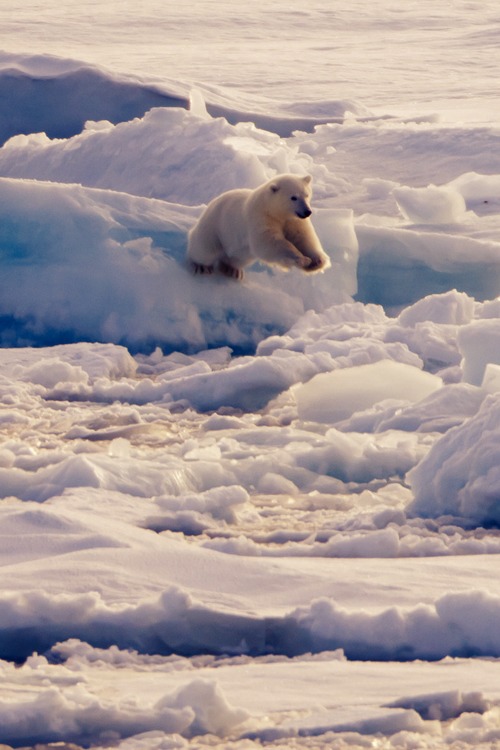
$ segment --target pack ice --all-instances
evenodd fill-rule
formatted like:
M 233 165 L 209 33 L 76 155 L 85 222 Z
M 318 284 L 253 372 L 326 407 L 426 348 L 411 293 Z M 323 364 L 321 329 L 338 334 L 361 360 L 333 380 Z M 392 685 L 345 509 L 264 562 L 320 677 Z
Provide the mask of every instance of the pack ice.
M 12 747 L 73 746 L 127 750 L 293 748 L 491 748 L 500 736 L 500 588 L 496 571 L 500 557 L 500 360 L 499 245 L 500 162 L 496 124 L 444 124 L 435 118 L 386 116 L 349 101 L 296 104 L 254 124 L 238 98 L 211 88 L 190 95 L 189 87 L 116 74 L 99 67 L 53 57 L 0 54 L 0 88 L 11 105 L 0 112 L 0 428 L 0 743 Z M 233 187 L 253 187 L 282 172 L 313 175 L 315 225 L 332 267 L 315 277 L 253 265 L 242 283 L 191 276 L 184 263 L 187 232 L 212 197 Z

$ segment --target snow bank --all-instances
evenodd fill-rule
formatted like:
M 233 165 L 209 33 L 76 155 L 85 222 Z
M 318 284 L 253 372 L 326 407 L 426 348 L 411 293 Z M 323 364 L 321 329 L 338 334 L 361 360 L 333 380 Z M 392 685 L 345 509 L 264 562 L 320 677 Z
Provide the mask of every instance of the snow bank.
M 41 592 L 26 591 L 21 594 L 5 593 L 0 600 L 2 616 L 2 658 L 21 660 L 33 651 L 45 651 L 60 641 L 75 638 L 101 648 L 109 648 L 114 644 L 121 649 L 133 649 L 146 654 L 239 654 L 260 655 L 277 654 L 290 656 L 342 649 L 348 659 L 403 661 L 417 659 L 435 660 L 449 656 L 500 656 L 500 638 L 497 625 L 500 609 L 500 597 L 478 590 L 447 594 L 430 603 L 404 607 L 396 606 L 380 608 L 376 611 L 342 606 L 327 597 L 313 599 L 310 604 L 291 609 L 283 614 L 249 614 L 216 604 L 202 604 L 179 587 L 170 587 L 159 596 L 128 605 L 108 604 L 97 593 L 52 595 Z M 30 633 L 29 643 L 15 636 L 22 631 Z M 207 552 L 205 558 L 207 562 L 214 553 Z
M 125 192 L 187 205 L 205 204 L 224 190 L 243 187 L 255 187 L 277 174 L 290 172 L 302 174 L 312 171 L 324 182 L 325 171 L 316 165 L 310 155 L 275 134 L 260 129 L 252 122 L 231 124 L 223 117 L 212 119 L 205 110 L 203 101 L 196 107 L 194 95 L 192 111 L 177 107 L 154 107 L 136 117 L 91 117 L 92 107 L 84 126 L 66 138 L 52 137 L 42 121 L 39 127 L 25 134 L 24 129 L 8 140 L 0 150 L 0 176 L 66 183 L 73 183 Z
M 463 357 L 463 376 L 465 381 L 477 386 L 481 386 L 488 364 L 500 365 L 500 320 L 496 318 L 472 321 L 469 325 L 462 327 L 458 333 L 458 345 Z
M 125 377 L 134 377 L 138 368 L 138 363 L 125 348 L 111 344 L 81 344 L 61 345 L 46 348 L 42 354 L 30 348 L 3 349 L 1 353 L 2 375 L 12 379 L 41 385 L 49 389 L 62 382 L 88 383 L 100 378 L 109 379 L 119 379 Z
M 449 183 L 449 187 L 456 190 L 461 194 L 468 204 L 476 208 L 480 206 L 484 209 L 485 204 L 496 206 L 500 203 L 500 176 L 497 174 L 479 174 L 476 172 L 468 172 L 461 175 Z
M 151 694 L 144 711 L 185 691 L 194 704 L 198 682 L 209 688 L 213 683 L 213 666 L 224 693 L 231 693 L 243 706 L 251 708 L 252 718 L 243 724 L 234 724 L 229 733 L 207 737 L 173 734 L 153 729 L 120 739 L 120 732 L 96 734 L 92 746 L 103 748 L 111 742 L 123 750 L 177 750 L 208 743 L 218 750 L 231 744 L 237 750 L 263 744 L 270 748 L 315 746 L 320 750 L 368 747 L 374 740 L 368 736 L 374 732 L 381 747 L 432 748 L 455 742 L 485 749 L 490 746 L 498 723 L 494 670 L 483 663 L 482 672 L 471 672 L 464 661 L 449 660 L 434 664 L 349 664 L 336 652 L 287 660 L 271 657 L 253 661 L 247 658 L 214 660 L 207 657 L 190 660 L 151 658 L 138 663 L 136 654 L 120 652 L 122 662 L 114 668 L 104 661 L 93 667 L 83 659 L 71 658 L 63 665 L 50 664 L 41 656 L 32 657 L 17 671 L 5 664 L 0 665 L 6 685 L 14 686 L 17 694 L 32 682 L 29 698 L 46 693 L 46 680 L 54 682 L 58 691 L 76 692 L 74 685 L 85 691 L 96 707 L 105 706 L 112 722 L 129 701 L 133 715 L 138 701 L 132 683 L 136 681 Z M 440 681 L 443 688 L 440 692 L 425 692 L 427 685 Z M 186 673 L 197 669 L 203 677 L 196 681 Z M 329 696 L 328 707 L 323 706 L 325 693 Z M 270 717 L 277 717 L 276 725 L 271 724 Z M 86 671 L 86 683 L 82 678 L 82 668 Z M 443 722 L 431 716 L 443 716 Z M 41 716 L 41 727 L 47 724 Z
M 249 352 L 268 335 L 285 332 L 306 310 L 322 311 L 353 296 L 390 306 L 407 304 L 427 295 L 454 287 L 483 300 L 498 293 L 498 244 L 494 238 L 461 234 L 448 226 L 422 230 L 404 228 L 367 216 L 354 219 L 352 209 L 343 207 L 342 193 L 349 189 L 346 181 L 314 158 L 329 130 L 304 139 L 300 134 L 286 140 L 246 122 L 231 125 L 225 118 L 214 119 L 205 111 L 202 100 L 191 112 L 179 107 L 157 107 L 126 121 L 89 121 L 83 130 L 64 138 L 49 138 L 45 133 L 16 134 L 0 149 L 1 203 L 0 261 L 7 290 L 1 289 L 3 321 L 2 345 L 47 344 L 79 340 L 113 341 L 144 352 L 156 347 L 189 351 L 222 345 Z M 191 279 L 182 267 L 186 233 L 205 203 L 224 190 L 242 186 L 253 187 L 279 172 L 312 173 L 315 191 L 313 221 L 333 264 L 327 273 L 311 278 L 296 272 L 286 274 L 255 266 L 244 285 L 231 285 L 219 279 Z M 36 67 L 45 65 L 58 83 L 67 75 L 84 75 L 77 63 L 14 59 L 13 64 L 19 74 L 33 76 Z M 424 188 L 420 212 L 423 219 L 435 202 L 433 188 Z M 463 195 L 450 185 L 434 188 L 444 196 Z M 407 197 L 418 189 L 399 185 L 398 191 Z M 474 194 L 474 182 L 463 181 Z M 446 206 L 437 218 L 444 221 Z M 84 303 L 92 297 L 92 310 Z
M 490 708 L 490 704 L 485 699 L 484 695 L 478 692 L 463 692 L 458 690 L 448 692 L 423 694 L 416 696 L 403 697 L 391 703 L 389 707 L 414 709 L 425 719 L 445 721 L 459 716 L 463 713 L 470 713 L 483 714 Z
M 478 300 L 493 299 L 498 295 L 500 274 L 499 244 L 496 239 L 476 237 L 444 231 L 417 230 L 391 226 L 375 225 L 368 217 L 355 223 L 359 243 L 358 298 L 363 301 L 375 302 L 389 308 L 409 305 L 426 296 L 457 289 Z
M 250 535 L 227 539 L 217 538 L 203 543 L 203 547 L 228 554 L 270 558 L 301 558 L 380 559 L 438 557 L 464 555 L 500 554 L 500 542 L 482 537 L 483 532 L 473 533 L 459 526 L 448 525 L 446 534 L 429 530 L 421 518 L 407 519 L 404 510 L 408 502 L 401 501 L 398 507 L 382 509 L 376 507 L 370 512 L 369 507 L 362 512 L 360 517 L 347 523 L 340 521 L 341 531 L 332 529 L 329 534 L 324 532 L 313 539 L 305 530 L 298 532 L 292 529 L 288 532 L 270 532 L 266 535 L 256 534 L 257 542 Z M 214 528 L 214 523 L 192 519 L 190 524 L 184 516 L 179 516 L 177 523 L 170 521 L 169 529 L 177 530 L 182 526 L 186 533 L 201 533 L 202 529 Z M 339 510 L 347 511 L 348 503 L 343 502 Z M 362 498 L 362 505 L 371 495 L 365 494 Z M 352 510 L 359 509 L 359 504 L 353 503 Z M 296 497 L 298 492 L 288 491 L 291 496 Z M 242 517 L 247 518 L 246 512 Z
M 431 659 L 442 658 L 445 654 L 454 655 L 463 653 L 481 655 L 499 652 L 500 642 L 495 623 L 499 613 L 500 599 L 482 592 L 471 591 L 470 593 L 447 594 L 431 605 L 422 605 L 406 611 L 396 607 L 375 614 L 366 612 L 348 612 L 331 601 L 319 600 L 312 602 L 310 607 L 301 608 L 293 614 L 301 628 L 306 628 L 316 648 L 335 648 L 340 644 L 350 658 L 371 659 L 376 658 L 401 660 L 418 658 Z
M 455 292 L 421 301 L 395 319 L 387 317 L 381 308 L 353 303 L 337 304 L 321 312 L 307 311 L 284 334 L 264 337 L 257 346 L 257 357 L 232 356 L 227 346 L 187 356 L 180 353 L 164 356 L 160 349 L 134 360 L 124 348 L 103 345 L 54 347 L 45 350 L 43 365 L 25 349 L 5 352 L 4 363 L 18 380 L 42 386 L 45 398 L 143 404 L 149 401 L 190 404 L 202 412 L 225 406 L 248 411 L 262 408 L 283 393 L 287 395 L 271 409 L 288 409 L 288 413 L 309 421 L 314 416 L 304 400 L 308 391 L 322 422 L 331 423 L 348 420 L 352 430 L 364 420 L 364 430 L 381 431 L 383 422 L 397 429 L 410 429 L 410 425 L 434 424 L 439 432 L 475 410 L 485 394 L 464 384 L 429 400 L 430 392 L 443 382 L 422 368 L 444 374 L 445 382 L 454 382 L 460 374 L 457 334 L 467 330 L 474 302 L 465 295 Z M 176 288 L 167 304 L 180 305 L 190 317 L 186 320 L 164 318 L 165 331 L 160 332 L 162 320 L 151 315 L 129 317 L 131 300 L 121 300 L 123 321 L 129 324 L 127 335 L 138 347 L 144 330 L 157 324 L 159 338 L 168 335 L 169 345 L 177 335 L 188 349 L 207 341 L 181 338 L 190 321 L 200 335 L 204 332 L 214 346 L 225 331 L 235 347 L 249 346 L 254 337 L 265 332 L 269 325 L 261 318 L 265 310 L 252 308 L 254 300 L 267 301 L 269 316 L 287 311 L 273 307 L 279 297 L 269 284 L 274 277 L 264 273 L 251 274 L 261 284 L 236 285 L 192 279 L 174 260 L 153 246 L 151 253 L 157 271 L 164 263 L 182 279 L 186 288 Z M 124 278 L 139 285 L 137 274 L 128 275 L 130 256 L 124 255 Z M 75 325 L 84 326 L 77 314 L 84 299 L 66 301 L 74 307 Z M 110 371 L 100 370 L 97 364 L 102 353 L 109 353 Z M 95 304 L 93 314 L 100 313 L 111 329 L 107 313 L 108 295 L 101 310 Z M 290 305 L 291 318 L 298 302 L 283 292 L 281 299 Z M 236 307 L 236 295 L 240 300 L 240 318 L 236 322 L 230 303 Z M 35 283 L 33 268 L 25 270 L 27 282 Z M 122 320 L 114 316 L 114 334 L 118 336 Z M 24 324 L 24 334 L 35 336 L 28 319 Z M 56 314 L 48 298 L 45 318 Z M 209 298 L 213 289 L 221 290 L 217 303 Z M 262 327 L 249 330 L 251 315 Z M 158 278 L 145 267 L 145 279 Z M 189 306 L 184 293 L 190 289 L 193 295 Z M 351 379 L 367 374 L 359 386 Z M 495 319 L 475 322 L 495 325 Z M 353 411 L 364 412 L 353 421 Z M 302 389 L 293 389 L 293 385 L 305 383 Z M 221 316 L 215 329 L 215 315 Z M 339 403 L 338 388 L 344 394 Z M 321 373 L 321 380 L 310 380 Z M 148 303 L 141 298 L 137 305 Z
M 76 60 L 47 55 L 34 55 L 0 52 L 0 94 L 11 105 L 0 114 L 0 144 L 13 135 L 45 132 L 50 138 L 67 138 L 80 133 L 87 121 L 106 120 L 116 124 L 140 117 L 154 107 L 168 108 L 172 107 L 193 108 L 193 94 L 188 84 L 154 76 L 121 75 L 109 69 Z M 308 102 L 279 103 L 264 96 L 253 96 L 251 105 L 247 96 L 225 91 L 215 86 L 203 86 L 198 83 L 197 101 L 203 101 L 202 109 L 214 117 L 224 117 L 229 123 L 251 122 L 262 128 L 287 138 L 294 130 L 313 131 L 316 125 L 329 122 L 342 122 L 347 112 L 368 118 L 371 113 L 365 107 L 351 100 L 312 103 Z
M 15 467 L 7 468 L 0 468 L 1 492 L 2 497 L 14 496 L 22 499 L 43 502 L 49 498 L 59 494 L 66 488 L 75 487 L 96 487 L 128 493 L 140 497 L 177 491 L 194 489 L 192 476 L 186 465 L 179 465 L 178 461 L 174 459 L 159 467 L 153 462 L 135 461 L 130 457 L 124 467 L 111 450 L 111 455 L 71 455 L 34 471 Z
M 91 65 L 80 62 L 42 55 L 15 55 L 2 52 L 0 56 L 0 98 L 10 104 L 3 108 L 0 117 L 0 144 L 15 135 L 44 132 L 50 138 L 68 138 L 80 132 L 87 120 L 106 120 L 116 123 L 143 116 L 152 107 L 172 107 L 187 106 L 187 99 L 175 93 L 169 93 L 164 85 L 145 84 L 137 78 L 120 76 Z
M 203 734 L 224 736 L 248 717 L 247 712 L 231 707 L 215 682 L 195 679 L 172 694 L 168 694 L 151 706 L 144 705 L 144 701 L 128 700 L 122 703 L 100 699 L 90 692 L 83 683 L 60 688 L 50 687 L 37 693 L 33 698 L 28 697 L 18 702 L 0 701 L 1 740 L 15 745 L 42 743 L 73 742 L 82 744 L 114 741 L 137 734 L 157 730 L 170 734 L 181 734 L 188 737 Z
M 332 428 L 324 436 L 293 430 L 278 434 L 279 428 L 250 428 L 225 440 L 219 440 L 218 433 L 209 433 L 175 451 L 163 450 L 160 465 L 157 456 L 148 458 L 135 454 L 126 438 L 153 432 L 154 426 L 133 413 L 116 416 L 121 426 L 113 429 L 89 419 L 92 429 L 84 425 L 70 431 L 67 439 L 87 439 L 77 454 L 61 450 L 36 454 L 29 461 L 16 445 L 6 447 L 0 467 L 1 497 L 12 496 L 41 503 L 62 494 L 67 488 L 92 488 L 123 493 L 139 498 L 169 495 L 177 496 L 177 511 L 209 512 L 216 518 L 233 512 L 224 505 L 245 503 L 243 489 L 225 500 L 223 494 L 216 494 L 215 500 L 201 497 L 196 505 L 188 500 L 190 493 L 238 485 L 247 491 L 254 490 L 256 482 L 264 494 L 271 494 L 275 491 L 343 491 L 343 482 L 368 482 L 397 475 L 402 476 L 424 456 L 426 450 L 424 441 L 407 433 L 386 431 L 376 435 L 363 435 L 343 433 Z M 111 440 L 107 453 L 97 452 L 92 447 L 92 442 Z M 157 414 L 158 426 L 162 425 L 160 408 Z M 184 528 L 188 528 L 188 521 L 185 515 Z M 163 522 L 166 529 L 169 522 L 166 517 Z M 32 407 L 34 412 L 38 405 L 35 401 Z M 107 419 L 114 419 L 112 410 Z M 153 523 L 155 529 L 162 524 Z
M 241 350 L 253 349 L 261 339 L 272 333 L 285 330 L 309 306 L 323 307 L 347 297 L 352 288 L 353 256 L 347 257 L 345 287 L 340 260 L 327 273 L 310 278 L 300 272 L 282 273 L 260 268 L 248 274 L 245 284 L 232 284 L 224 279 L 201 279 L 192 277 L 184 266 L 186 234 L 200 210 L 119 193 L 58 184 L 2 179 L 0 183 L 0 263 L 3 269 L 0 284 L 0 313 L 3 322 L 0 341 L 4 345 L 36 345 L 87 340 L 121 343 L 133 349 L 151 350 L 159 345 L 166 349 L 197 350 L 224 343 Z M 335 235 L 329 236 L 335 249 Z
M 417 188 L 403 187 L 395 188 L 393 192 L 399 207 L 403 215 L 414 224 L 451 224 L 464 220 L 466 209 L 465 200 L 461 193 L 448 187 L 438 187 L 431 185 L 425 188 Z
M 443 433 L 455 426 L 461 424 L 466 418 L 475 415 L 486 395 L 485 390 L 459 383 L 451 383 L 444 388 L 440 388 L 416 403 L 391 399 L 377 403 L 372 407 L 357 413 L 337 424 L 337 428 L 343 431 L 370 432 L 379 433 L 385 430 L 395 430 Z
M 299 419 L 328 423 L 334 423 L 348 418 L 355 412 L 364 410 L 387 399 L 395 399 L 413 402 L 418 402 L 442 386 L 442 381 L 437 377 L 405 364 L 387 360 L 352 368 L 347 368 L 329 373 L 317 375 L 305 384 L 296 388 L 294 394 L 297 401 Z
M 486 398 L 476 414 L 462 424 L 450 430 L 437 441 L 428 454 L 408 475 L 415 498 L 409 509 L 410 513 L 431 517 L 447 515 L 455 516 L 470 524 L 495 525 L 500 524 L 500 503 L 498 499 L 500 490 L 500 458 L 499 447 L 500 401 L 495 394 Z
M 406 328 L 414 328 L 425 323 L 434 323 L 442 325 L 461 326 L 471 321 L 475 314 L 475 300 L 462 292 L 451 290 L 439 295 L 427 295 L 402 311 L 398 317 L 398 323 Z
M 7 177 L 26 178 L 64 183 L 79 183 L 86 186 L 108 189 L 190 205 L 206 203 L 221 192 L 237 187 L 256 187 L 278 172 L 305 172 L 311 160 L 305 155 L 299 156 L 291 149 L 286 149 L 279 137 L 258 130 L 251 124 L 232 127 L 223 119 L 202 118 L 182 109 L 159 109 L 148 112 L 144 117 L 113 125 L 109 122 L 88 123 L 84 131 L 66 140 L 50 140 L 40 134 L 13 137 L 0 151 L 0 175 Z

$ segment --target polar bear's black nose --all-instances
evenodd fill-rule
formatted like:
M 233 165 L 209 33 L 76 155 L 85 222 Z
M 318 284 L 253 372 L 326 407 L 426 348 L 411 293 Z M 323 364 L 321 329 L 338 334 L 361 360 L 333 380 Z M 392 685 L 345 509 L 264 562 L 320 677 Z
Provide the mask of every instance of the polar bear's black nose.
M 312 213 L 312 212 L 309 208 L 305 208 L 301 210 L 296 212 L 298 217 L 304 219 L 309 217 Z

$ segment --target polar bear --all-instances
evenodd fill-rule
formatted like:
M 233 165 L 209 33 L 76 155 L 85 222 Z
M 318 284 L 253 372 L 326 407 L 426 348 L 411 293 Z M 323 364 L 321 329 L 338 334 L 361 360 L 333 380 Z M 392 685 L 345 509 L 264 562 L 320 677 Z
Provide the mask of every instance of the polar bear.
M 254 189 L 235 189 L 222 194 L 210 202 L 188 236 L 187 258 L 192 271 L 197 274 L 210 274 L 217 270 L 230 278 L 241 279 L 243 275 L 243 268 L 258 260 L 287 269 L 295 267 L 309 273 L 322 271 L 329 267 L 330 261 L 322 247 L 310 220 L 311 177 L 283 174 Z

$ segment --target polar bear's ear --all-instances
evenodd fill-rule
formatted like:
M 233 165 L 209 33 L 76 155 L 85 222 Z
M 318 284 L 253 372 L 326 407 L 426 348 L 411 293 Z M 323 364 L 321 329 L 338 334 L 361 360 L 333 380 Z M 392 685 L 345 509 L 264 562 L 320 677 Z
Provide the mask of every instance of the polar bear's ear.
M 312 179 L 311 175 L 307 175 L 303 177 L 303 181 L 305 184 L 309 184 L 312 180 Z
M 270 188 L 271 192 L 275 193 L 279 191 L 279 185 L 275 183 L 272 183 L 270 186 Z

